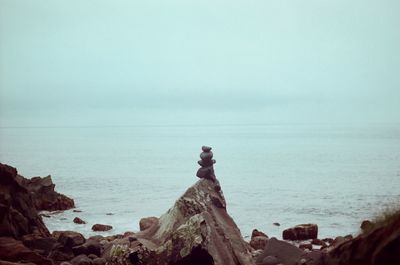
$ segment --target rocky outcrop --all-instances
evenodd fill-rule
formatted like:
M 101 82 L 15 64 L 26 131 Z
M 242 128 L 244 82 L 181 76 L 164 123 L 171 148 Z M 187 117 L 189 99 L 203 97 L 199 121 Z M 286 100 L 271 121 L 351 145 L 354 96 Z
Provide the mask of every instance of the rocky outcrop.
M 37 211 L 30 192 L 28 190 L 23 184 L 24 182 L 24 178 L 18 175 L 16 169 L 8 165 L 0 164 L 0 236 L 12 237 L 18 239 L 27 234 L 36 234 L 45 237 L 50 235 Z
M 284 240 L 299 240 L 316 239 L 318 236 L 318 226 L 315 224 L 303 224 L 295 226 L 295 227 L 284 230 L 282 236 Z
M 244 240 L 237 226 L 227 212 L 225 200 L 218 180 L 201 179 L 194 185 L 187 190 L 165 214 L 161 216 L 157 222 L 153 222 L 152 226 L 126 239 L 113 242 L 108 248 L 108 256 L 110 260 L 117 260 L 116 253 L 126 253 L 121 255 L 130 260 L 131 264 L 165 265 L 169 264 L 173 265 L 182 264 L 249 265 L 253 264 L 250 246 Z
M 379 265 L 400 264 L 400 213 L 395 217 L 387 223 L 379 227 L 375 227 L 352 239 L 344 240 L 339 244 L 338 244 L 330 251 L 326 265 L 345 265 L 349 264 L 356 265 Z
M 55 184 L 53 184 L 50 174 L 46 177 L 34 177 L 30 179 L 24 179 L 23 184 L 32 195 L 33 200 L 37 210 L 41 211 L 42 210 L 52 211 L 61 210 L 67 210 L 75 207 L 74 200 L 66 196 L 55 191 Z
M 63 210 L 68 203 L 63 203 L 73 201 L 66 197 L 55 192 L 53 184 L 50 177 L 44 178 L 35 178 L 29 180 L 19 175 L 16 169 L 8 165 L 0 164 L 0 263 L 17 262 L 47 265 L 53 264 L 53 257 L 62 256 L 67 260 L 74 256 L 64 251 L 65 246 L 56 238 L 52 237 L 43 222 L 38 212 L 38 209 L 55 210 Z

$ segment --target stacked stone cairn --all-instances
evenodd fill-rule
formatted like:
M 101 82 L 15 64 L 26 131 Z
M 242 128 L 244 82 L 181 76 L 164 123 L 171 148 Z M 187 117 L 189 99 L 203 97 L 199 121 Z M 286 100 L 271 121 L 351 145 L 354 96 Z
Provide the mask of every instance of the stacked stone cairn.
M 200 155 L 201 160 L 198 161 L 198 163 L 201 167 L 197 172 L 197 177 L 202 178 L 208 179 L 214 181 L 216 180 L 216 175 L 215 177 L 214 171 L 213 164 L 216 164 L 216 160 L 211 158 L 213 158 L 213 154 L 211 150 L 213 148 L 206 146 L 202 146 L 202 151 L 203 151 Z

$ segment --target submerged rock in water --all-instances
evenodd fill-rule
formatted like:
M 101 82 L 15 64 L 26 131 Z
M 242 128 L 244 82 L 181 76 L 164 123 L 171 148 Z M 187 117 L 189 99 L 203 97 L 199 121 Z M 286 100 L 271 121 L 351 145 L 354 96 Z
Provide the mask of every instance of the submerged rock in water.
M 243 238 L 237 226 L 226 210 L 226 203 L 222 191 L 216 188 L 219 184 L 217 180 L 214 182 L 207 179 L 201 179 L 186 191 L 165 214 L 161 216 L 157 222 L 147 229 L 136 234 L 134 240 L 117 241 L 107 248 L 110 257 L 120 243 L 126 245 L 120 249 L 126 249 L 127 257 L 133 264 L 164 265 L 170 264 L 175 265 L 179 264 L 228 265 L 253 265 L 250 246 Z

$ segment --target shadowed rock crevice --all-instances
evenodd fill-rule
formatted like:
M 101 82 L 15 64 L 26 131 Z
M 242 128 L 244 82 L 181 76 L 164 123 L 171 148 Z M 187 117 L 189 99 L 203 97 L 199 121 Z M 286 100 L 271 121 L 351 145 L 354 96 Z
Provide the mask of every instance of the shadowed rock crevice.
M 199 247 L 195 247 L 190 254 L 181 260 L 171 265 L 214 265 L 214 261 L 211 255 L 205 250 Z

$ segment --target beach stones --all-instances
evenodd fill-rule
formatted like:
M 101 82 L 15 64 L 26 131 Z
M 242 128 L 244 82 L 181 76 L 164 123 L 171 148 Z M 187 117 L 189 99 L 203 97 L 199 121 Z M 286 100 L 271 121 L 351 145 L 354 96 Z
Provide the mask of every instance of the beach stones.
M 216 178 L 214 173 L 213 164 L 217 162 L 213 159 L 213 154 L 211 150 L 212 148 L 208 146 L 202 146 L 202 151 L 203 151 L 200 155 L 201 160 L 198 161 L 198 163 L 201 167 L 197 172 L 196 177 L 209 179 L 214 181 Z

